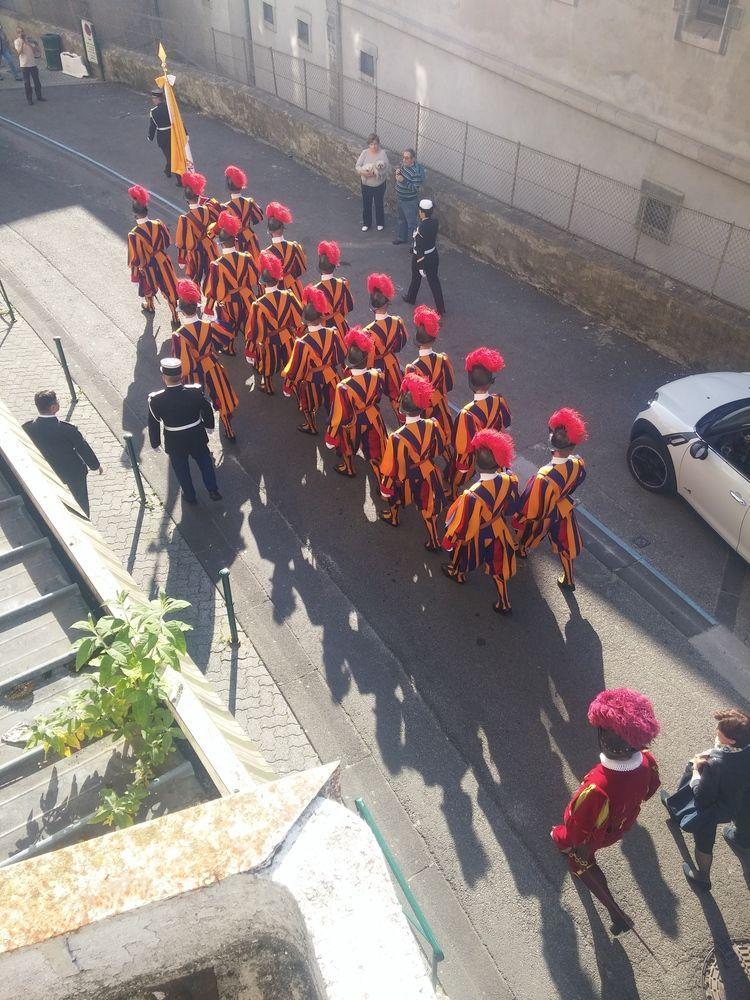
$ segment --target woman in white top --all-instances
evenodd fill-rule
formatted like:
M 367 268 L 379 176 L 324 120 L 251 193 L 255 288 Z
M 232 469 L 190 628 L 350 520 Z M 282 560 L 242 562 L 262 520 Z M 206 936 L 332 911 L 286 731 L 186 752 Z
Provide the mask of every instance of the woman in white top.
M 381 232 L 384 228 L 384 199 L 386 183 L 386 178 L 389 168 L 389 162 L 386 152 L 381 147 L 378 135 L 374 133 L 368 137 L 368 146 L 361 153 L 356 163 L 356 171 L 360 175 L 363 207 L 363 219 L 362 232 L 368 231 L 372 225 L 372 207 L 374 201 L 375 207 L 375 214 L 377 230 Z

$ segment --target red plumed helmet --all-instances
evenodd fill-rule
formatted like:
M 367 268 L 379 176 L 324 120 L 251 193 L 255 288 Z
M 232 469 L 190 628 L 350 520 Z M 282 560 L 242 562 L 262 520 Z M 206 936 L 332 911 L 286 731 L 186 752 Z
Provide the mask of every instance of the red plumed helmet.
M 369 294 L 379 291 L 386 299 L 391 300 L 395 294 L 395 288 L 392 280 L 387 274 L 381 273 L 371 273 L 367 280 L 367 290 Z
M 177 292 L 179 299 L 187 303 L 196 304 L 201 301 L 201 293 L 197 284 L 193 281 L 189 279 L 182 279 L 177 282 Z
M 429 406 L 434 392 L 434 386 L 430 381 L 423 377 L 413 373 L 409 373 L 403 377 L 400 389 L 401 394 L 409 393 L 416 406 L 420 409 L 424 410 Z
M 323 290 L 312 285 L 308 285 L 303 289 L 302 298 L 303 304 L 310 304 L 321 317 L 330 313 L 331 309 L 328 297 Z
M 489 450 L 500 468 L 509 468 L 515 457 L 515 449 L 512 437 L 506 433 L 487 428 L 480 431 L 472 437 L 471 446 L 472 450 L 476 451 L 482 448 Z
M 245 173 L 239 168 L 233 165 L 228 165 L 225 171 L 225 177 L 232 186 L 239 189 L 245 188 L 247 184 L 247 178 Z
M 612 731 L 635 750 L 641 750 L 650 744 L 660 731 L 660 725 L 655 715 L 652 703 L 647 697 L 631 689 L 619 688 L 602 691 L 590 704 L 588 712 L 588 720 L 591 725 Z
M 260 255 L 259 261 L 261 274 L 265 271 L 273 280 L 280 280 L 283 273 L 282 262 L 276 255 L 264 250 Z
M 413 319 L 415 325 L 423 329 L 425 333 L 433 339 L 437 337 L 440 326 L 440 316 L 436 311 L 427 306 L 421 305 L 414 310 Z
M 183 186 L 196 196 L 201 196 L 206 186 L 206 178 L 202 174 L 191 172 L 186 172 L 182 174 L 181 179 Z
M 266 219 L 275 219 L 279 221 L 284 225 L 292 223 L 293 219 L 291 211 L 285 206 L 278 202 L 270 202 L 266 208 Z
M 566 432 L 568 439 L 572 445 L 576 445 L 586 440 L 588 436 L 585 421 L 579 413 L 571 408 L 562 408 L 551 415 L 548 422 L 548 426 L 553 430 L 558 427 L 562 427 Z
M 134 185 L 128 188 L 128 195 L 133 201 L 145 207 L 148 203 L 150 199 L 150 195 L 146 189 L 140 185 Z
M 467 372 L 471 371 L 473 367 L 482 367 L 494 374 L 502 370 L 505 366 L 504 358 L 496 351 L 488 348 L 479 348 L 467 355 L 465 362 L 465 367 Z
M 344 338 L 344 342 L 347 350 L 352 347 L 356 347 L 366 355 L 369 355 L 373 345 L 372 338 L 360 327 L 356 326 L 349 329 Z
M 325 256 L 332 266 L 338 266 L 341 256 L 340 249 L 337 243 L 333 241 L 321 241 L 317 247 L 318 256 Z
M 217 228 L 224 231 L 229 235 L 234 237 L 239 233 L 241 226 L 241 221 L 235 214 L 225 210 L 220 213 L 217 220 Z

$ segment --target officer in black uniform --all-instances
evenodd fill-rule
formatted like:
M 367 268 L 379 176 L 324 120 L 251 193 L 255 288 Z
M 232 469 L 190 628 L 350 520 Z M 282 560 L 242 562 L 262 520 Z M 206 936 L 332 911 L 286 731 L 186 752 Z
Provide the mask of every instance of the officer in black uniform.
M 148 141 L 152 141 L 156 138 L 157 143 L 165 158 L 165 174 L 168 178 L 172 175 L 171 166 L 171 122 L 164 94 L 161 89 L 157 88 L 151 91 L 152 106 L 149 115 Z M 178 177 L 178 184 L 182 183 Z
M 411 282 L 406 294 L 401 297 L 409 304 L 415 304 L 422 278 L 426 277 L 433 295 L 436 309 L 440 315 L 445 315 L 445 306 L 438 273 L 439 257 L 437 246 L 438 222 L 434 215 L 434 205 L 430 199 L 423 199 L 419 202 L 418 211 L 419 222 L 413 237 L 412 269 Z
M 39 414 L 37 418 L 22 424 L 24 429 L 57 475 L 68 487 L 74 498 L 86 515 L 90 514 L 87 482 L 88 469 L 102 474 L 104 470 L 92 448 L 75 425 L 59 419 L 57 415 L 60 407 L 54 390 L 41 390 L 35 394 L 34 400 Z
M 182 385 L 181 364 L 179 358 L 163 358 L 161 362 L 161 373 L 166 388 L 150 393 L 148 400 L 148 429 L 151 446 L 157 450 L 162 442 L 162 424 L 164 432 L 164 449 L 180 484 L 185 502 L 192 505 L 197 503 L 195 489 L 191 475 L 189 461 L 192 457 L 199 469 L 210 498 L 215 501 L 223 499 L 218 489 L 213 459 L 208 444 L 207 431 L 215 428 L 214 412 L 200 385 L 196 384 Z

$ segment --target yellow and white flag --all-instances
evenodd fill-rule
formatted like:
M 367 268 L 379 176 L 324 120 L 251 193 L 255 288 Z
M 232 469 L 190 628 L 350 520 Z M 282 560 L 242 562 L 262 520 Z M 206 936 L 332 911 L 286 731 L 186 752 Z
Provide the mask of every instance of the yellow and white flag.
M 164 75 L 156 79 L 156 85 L 163 89 L 171 123 L 171 168 L 173 173 L 180 175 L 186 171 L 193 172 L 194 164 L 187 134 L 180 113 L 173 87 L 176 78 L 173 74 L 169 74 L 166 63 L 167 55 L 161 43 L 159 43 L 158 55 Z

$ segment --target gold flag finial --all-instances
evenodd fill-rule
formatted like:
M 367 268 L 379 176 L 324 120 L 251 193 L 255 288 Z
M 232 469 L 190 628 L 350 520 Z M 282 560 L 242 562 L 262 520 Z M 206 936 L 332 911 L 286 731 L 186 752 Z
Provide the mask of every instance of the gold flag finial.
M 166 73 L 166 63 L 167 55 L 165 49 L 160 41 L 158 49 L 158 57 Z

